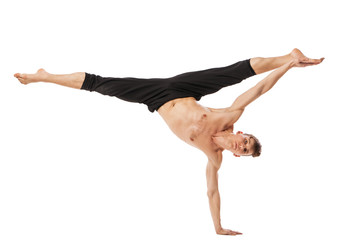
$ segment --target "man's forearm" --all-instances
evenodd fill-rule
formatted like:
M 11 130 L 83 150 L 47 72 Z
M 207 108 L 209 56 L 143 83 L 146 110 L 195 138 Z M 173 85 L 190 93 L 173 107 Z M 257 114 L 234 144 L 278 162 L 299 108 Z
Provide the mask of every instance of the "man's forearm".
M 209 203 L 211 214 L 214 224 L 215 229 L 216 233 L 219 229 L 221 229 L 220 210 L 220 196 L 219 191 L 213 191 L 215 192 L 208 193 Z
M 233 112 L 236 119 L 236 122 L 244 110 L 246 106 L 271 89 L 284 74 L 290 69 L 294 66 L 294 62 L 290 61 L 272 72 L 265 78 L 258 83 L 256 85 L 245 92 L 238 97 L 236 99 L 232 105 L 228 109 L 229 112 Z M 235 114 L 239 112 L 237 115 Z
M 294 63 L 291 61 L 283 65 L 269 74 L 266 78 L 259 82 L 256 86 L 260 88 L 261 92 L 261 95 L 265 93 L 270 90 L 285 73 L 294 66 Z

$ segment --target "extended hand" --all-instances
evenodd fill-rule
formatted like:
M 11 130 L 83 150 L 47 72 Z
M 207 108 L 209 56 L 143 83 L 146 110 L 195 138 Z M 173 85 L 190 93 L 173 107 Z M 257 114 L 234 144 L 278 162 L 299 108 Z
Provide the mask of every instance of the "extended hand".
M 293 66 L 296 67 L 304 67 L 316 65 L 320 64 L 324 59 L 325 58 L 320 58 L 322 59 L 310 59 L 302 60 L 302 61 L 297 59 L 293 60 Z
M 242 233 L 234 231 L 227 229 L 221 228 L 215 232 L 218 234 L 223 235 L 241 235 Z
M 317 59 L 311 59 L 305 56 L 300 50 L 295 48 L 291 53 L 291 56 L 293 60 L 293 66 L 298 67 L 303 67 L 316 65 L 321 63 L 324 59 L 325 58 Z

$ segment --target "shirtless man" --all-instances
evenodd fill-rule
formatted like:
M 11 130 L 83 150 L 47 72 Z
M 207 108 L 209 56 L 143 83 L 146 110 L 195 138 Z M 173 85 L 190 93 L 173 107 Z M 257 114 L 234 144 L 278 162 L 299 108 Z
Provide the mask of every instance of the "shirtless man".
M 261 146 L 258 140 L 252 135 L 239 132 L 233 134 L 233 126 L 241 116 L 247 106 L 256 99 L 271 89 L 282 76 L 290 69 L 294 67 L 305 67 L 320 64 L 324 58 L 318 59 L 310 59 L 303 55 L 300 50 L 294 49 L 291 53 L 279 57 L 263 58 L 257 57 L 242 61 L 229 66 L 181 74 L 171 78 L 163 79 L 115 78 L 107 78 L 82 72 L 60 75 L 51 74 L 40 68 L 35 74 L 23 74 L 17 73 L 13 75 L 23 84 L 35 82 L 49 82 L 73 88 L 99 92 L 105 95 L 115 96 L 124 100 L 146 104 L 151 112 L 157 110 L 172 131 L 182 140 L 190 145 L 199 149 L 205 153 L 208 159 L 206 171 L 207 185 L 207 193 L 209 200 L 210 209 L 216 233 L 227 235 L 237 235 L 242 233 L 222 228 L 220 218 L 220 197 L 218 189 L 218 171 L 222 162 L 222 151 L 229 150 L 237 157 L 251 155 L 255 157 L 260 155 Z M 209 108 L 196 103 L 203 96 L 215 92 L 224 87 L 238 83 L 251 76 L 269 71 L 276 69 L 253 87 L 238 97 L 229 108 L 217 109 Z

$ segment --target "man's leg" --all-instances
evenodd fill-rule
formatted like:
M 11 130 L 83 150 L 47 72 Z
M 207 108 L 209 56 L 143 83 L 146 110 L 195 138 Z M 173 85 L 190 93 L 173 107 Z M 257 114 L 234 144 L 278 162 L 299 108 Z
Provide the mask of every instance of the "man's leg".
M 297 59 L 304 62 L 309 65 L 313 64 L 314 65 L 320 63 L 320 60 L 316 59 L 310 59 L 305 56 L 300 50 L 295 48 L 292 52 L 286 55 L 278 57 L 263 58 L 259 57 L 253 58 L 250 59 L 250 63 L 256 74 L 260 74 L 277 68 L 283 65 L 293 59 Z
M 47 72 L 43 69 L 39 69 L 35 74 L 23 74 L 17 73 L 13 75 L 23 84 L 26 84 L 36 82 L 46 82 L 53 83 L 68 87 L 79 89 L 81 89 L 83 83 L 85 78 L 85 73 L 83 72 L 78 72 L 70 74 L 51 74 Z
M 21 74 L 17 73 L 14 75 L 21 83 L 26 84 L 34 82 L 48 82 L 53 83 L 72 88 L 81 89 L 83 83 L 86 75 L 85 72 L 78 72 L 70 74 L 53 74 L 47 73 L 44 69 L 40 69 L 34 74 Z M 309 65 L 313 65 L 317 64 L 321 62 L 321 60 L 315 59 L 310 59 L 305 56 L 301 51 L 295 48 L 292 52 L 286 55 L 278 57 L 272 57 L 268 58 L 256 57 L 250 59 L 250 64 L 256 74 L 260 74 L 277 68 L 283 65 L 293 59 L 297 59 L 304 62 Z
M 84 72 L 78 72 L 70 74 L 51 74 L 40 68 L 35 74 L 23 74 L 17 73 L 13 75 L 23 84 L 27 84 L 35 82 L 46 82 L 53 83 L 72 88 L 96 92 L 105 95 L 116 97 L 126 101 L 146 104 L 151 112 L 157 110 L 161 105 L 170 100 L 172 100 L 171 96 L 170 96 L 164 92 L 168 90 L 168 79 L 154 78 L 124 78 L 104 77 L 97 75 Z

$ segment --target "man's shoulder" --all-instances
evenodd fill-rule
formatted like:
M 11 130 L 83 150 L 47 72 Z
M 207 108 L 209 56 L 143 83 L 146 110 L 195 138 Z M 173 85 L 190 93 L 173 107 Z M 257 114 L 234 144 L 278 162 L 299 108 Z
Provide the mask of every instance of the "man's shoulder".
M 220 166 L 222 162 L 222 150 L 218 149 L 219 150 L 210 151 L 206 151 L 204 152 L 206 155 L 209 161 L 213 162 L 216 166 L 220 167 Z

